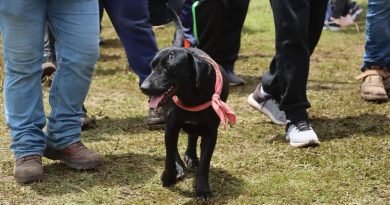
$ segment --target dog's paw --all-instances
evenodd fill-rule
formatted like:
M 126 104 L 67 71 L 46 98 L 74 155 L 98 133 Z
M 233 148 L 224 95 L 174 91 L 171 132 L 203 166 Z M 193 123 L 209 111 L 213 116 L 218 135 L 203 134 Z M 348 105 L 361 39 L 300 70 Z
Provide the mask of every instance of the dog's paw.
M 162 175 L 161 178 L 162 183 L 163 187 L 167 187 L 172 186 L 175 184 L 176 184 L 177 180 L 177 175 L 175 171 L 171 172 L 165 170 Z
M 211 193 L 210 189 L 196 189 L 196 197 L 201 200 L 205 201 L 209 201 L 212 197 L 212 191 Z
M 184 156 L 184 160 L 186 164 L 188 169 L 195 171 L 198 168 L 199 160 L 196 156 L 194 157 L 188 156 L 190 155 L 185 154 Z

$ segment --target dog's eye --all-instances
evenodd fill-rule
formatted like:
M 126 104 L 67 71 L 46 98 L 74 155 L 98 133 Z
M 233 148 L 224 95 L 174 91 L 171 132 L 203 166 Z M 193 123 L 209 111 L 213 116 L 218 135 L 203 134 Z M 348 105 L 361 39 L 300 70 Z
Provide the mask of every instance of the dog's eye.
M 164 70 L 168 70 L 169 66 L 167 63 L 163 64 L 162 66 Z

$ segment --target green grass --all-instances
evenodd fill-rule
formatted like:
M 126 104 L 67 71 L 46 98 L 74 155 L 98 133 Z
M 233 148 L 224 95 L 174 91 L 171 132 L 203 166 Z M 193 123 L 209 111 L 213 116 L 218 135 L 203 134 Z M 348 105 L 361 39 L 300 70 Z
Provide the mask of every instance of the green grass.
M 242 37 L 242 47 L 236 67 L 237 72 L 249 82 L 246 86 L 233 88 L 229 100 L 230 105 L 238 115 L 238 124 L 231 129 L 220 129 L 218 143 L 212 160 L 210 179 L 214 195 L 213 204 L 390 204 L 390 103 L 374 104 L 364 102 L 359 95 L 360 82 L 354 80 L 354 76 L 358 74 L 364 48 L 364 17 L 359 18 L 356 27 L 349 28 L 337 33 L 324 31 L 320 42 L 312 58 L 308 87 L 308 96 L 313 106 L 309 110 L 313 125 L 322 143 L 320 147 L 314 148 L 296 149 L 290 148 L 284 138 L 284 128 L 273 124 L 265 117 L 248 106 L 245 100 L 259 81 L 261 74 L 265 72 L 274 53 L 274 35 L 272 15 L 268 1 L 252 1 Z M 64 166 L 60 163 L 44 159 L 45 178 L 44 182 L 21 186 L 14 182 L 12 174 L 14 161 L 9 146 L 10 142 L 9 131 L 5 124 L 3 109 L 3 96 L 0 97 L 0 157 L 0 204 L 191 204 L 198 203 L 193 196 L 194 173 L 189 173 L 187 177 L 172 188 L 163 188 L 159 179 L 163 169 L 165 151 L 163 141 L 163 131 L 158 129 L 147 129 L 144 124 L 148 109 L 147 98 L 138 90 L 137 76 L 127 70 L 127 61 L 120 42 L 107 18 L 104 18 L 103 34 L 106 44 L 101 47 L 101 57 L 97 65 L 91 88 L 85 104 L 90 114 L 97 118 L 97 128 L 82 132 L 82 138 L 86 145 L 104 155 L 105 164 L 96 171 L 75 171 Z M 160 47 L 170 46 L 173 29 L 171 25 L 155 31 Z M 179 147 L 182 153 L 185 148 L 186 136 L 182 134 Z M 44 91 L 46 111 L 50 111 L 47 101 L 48 91 Z

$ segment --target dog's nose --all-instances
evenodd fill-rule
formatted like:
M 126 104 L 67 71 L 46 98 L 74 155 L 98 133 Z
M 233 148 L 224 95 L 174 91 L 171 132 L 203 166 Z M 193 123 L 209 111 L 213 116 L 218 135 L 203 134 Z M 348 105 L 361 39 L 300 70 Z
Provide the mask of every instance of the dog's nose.
M 148 89 L 149 91 L 150 86 L 150 82 L 149 82 L 145 80 L 144 80 L 140 87 L 140 89 L 143 93 L 147 93 Z

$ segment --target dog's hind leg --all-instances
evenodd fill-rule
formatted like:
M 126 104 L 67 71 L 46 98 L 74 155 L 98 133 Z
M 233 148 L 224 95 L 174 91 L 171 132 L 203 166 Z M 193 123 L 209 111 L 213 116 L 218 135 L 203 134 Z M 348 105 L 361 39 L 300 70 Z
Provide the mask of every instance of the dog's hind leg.
M 199 160 L 197 156 L 197 144 L 198 136 L 190 135 L 188 135 L 188 143 L 186 151 L 184 156 L 184 160 L 188 168 L 192 170 L 196 170 L 198 166 L 199 162 Z
M 161 177 L 162 183 L 164 187 L 172 186 L 176 183 L 177 179 L 176 161 L 175 159 L 178 152 L 177 148 L 179 132 L 181 130 L 177 128 L 172 126 L 166 126 L 165 131 L 165 143 L 166 151 L 165 168 Z
M 216 131 L 214 131 L 208 135 L 204 136 L 202 136 L 201 143 L 201 153 L 199 165 L 197 172 L 196 183 L 196 196 L 206 201 L 212 197 L 212 194 L 209 185 L 209 175 L 210 163 L 212 155 L 213 154 L 216 143 L 217 137 L 217 129 L 214 130 Z

